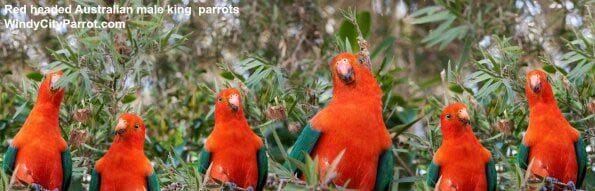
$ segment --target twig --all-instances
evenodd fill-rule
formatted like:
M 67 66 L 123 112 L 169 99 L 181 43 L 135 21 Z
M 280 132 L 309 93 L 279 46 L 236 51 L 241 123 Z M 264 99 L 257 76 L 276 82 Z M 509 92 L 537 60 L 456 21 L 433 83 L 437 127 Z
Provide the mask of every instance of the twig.
M 355 26 L 356 31 L 358 34 L 357 41 L 360 49 L 358 53 L 358 61 L 369 69 L 371 70 L 371 62 L 369 48 L 370 47 L 369 43 L 365 40 L 360 28 L 357 22 L 357 16 L 355 8 L 354 10 L 349 9 L 346 11 L 342 11 L 343 16 L 351 23 Z
M 448 91 L 449 91 L 448 88 L 446 80 L 447 80 L 446 77 L 446 71 L 444 70 L 442 70 L 440 74 L 442 85 L 444 89 L 443 99 L 444 103 L 444 104 L 448 104 L 448 96 L 449 98 Z
M 403 160 L 397 153 L 396 158 L 397 156 L 398 161 L 401 165 L 407 172 L 410 176 L 414 176 L 415 174 L 413 172 Z

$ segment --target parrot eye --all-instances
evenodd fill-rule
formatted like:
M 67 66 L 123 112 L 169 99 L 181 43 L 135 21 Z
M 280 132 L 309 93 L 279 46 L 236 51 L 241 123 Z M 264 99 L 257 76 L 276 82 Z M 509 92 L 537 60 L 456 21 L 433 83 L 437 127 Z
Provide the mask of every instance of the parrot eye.
M 223 98 L 221 97 L 219 97 L 218 100 L 219 102 L 223 102 Z
M 137 124 L 139 123 L 135 124 L 135 128 L 138 129 L 139 128 L 139 124 Z
M 451 117 L 450 113 L 449 115 L 448 113 L 445 117 L 448 119 L 452 118 Z

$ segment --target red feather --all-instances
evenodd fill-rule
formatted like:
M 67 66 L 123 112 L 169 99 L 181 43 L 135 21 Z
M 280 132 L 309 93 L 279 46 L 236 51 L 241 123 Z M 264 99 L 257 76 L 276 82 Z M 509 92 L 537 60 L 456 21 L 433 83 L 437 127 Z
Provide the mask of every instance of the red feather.
M 211 153 L 211 166 L 210 176 L 218 181 L 227 182 L 232 182 L 243 188 L 251 187 L 256 189 L 258 178 L 257 152 L 262 146 L 262 141 L 251 129 L 246 120 L 239 98 L 240 94 L 238 90 L 234 89 L 225 89 L 218 94 L 215 106 L 215 125 L 214 129 L 207 139 L 206 146 L 207 150 Z M 234 112 L 230 105 L 230 99 L 233 95 L 237 98 L 238 110 Z
M 553 94 L 552 88 L 547 79 L 547 75 L 543 72 L 535 69 L 527 74 L 526 91 L 530 111 L 528 128 L 523 140 L 524 144 L 530 147 L 529 155 L 530 171 L 535 174 L 545 177 L 553 177 L 565 183 L 572 181 L 576 183 L 578 167 L 577 161 L 575 153 L 574 143 L 578 140 L 580 135 L 578 131 L 572 127 L 564 117 L 557 105 L 556 101 Z M 534 86 L 530 83 L 533 79 Z
M 453 103 L 445 108 L 440 116 L 441 122 L 441 128 L 443 136 L 442 142 L 434 157 L 433 162 L 440 167 L 440 182 L 437 183 L 437 187 L 441 190 L 471 190 L 484 191 L 488 189 L 485 168 L 491 157 L 490 152 L 482 146 L 475 136 L 469 123 L 465 122 L 469 120 L 465 105 L 461 103 Z
M 61 152 L 65 151 L 67 147 L 67 143 L 62 137 L 59 125 L 59 110 L 64 94 L 64 90 L 60 89 L 56 91 L 52 91 L 50 87 L 52 78 L 57 75 L 62 75 L 62 71 L 47 74 L 45 79 L 41 84 L 39 89 L 37 101 L 24 124 L 17 134 L 14 138 L 12 145 L 18 149 L 15 165 L 15 175 L 20 180 L 30 184 L 33 183 L 38 184 L 49 190 L 61 189 L 63 178 Z
M 348 181 L 348 187 L 363 190 L 370 190 L 374 189 L 379 156 L 393 144 L 383 121 L 382 110 L 382 91 L 370 70 L 357 62 L 355 54 L 343 53 L 335 57 L 330 63 L 333 76 L 333 97 L 329 104 L 310 120 L 312 127 L 319 130 L 323 133 L 311 154 L 319 159 L 318 167 L 323 178 L 328 167 L 342 150 L 346 150 L 336 170 L 338 177 L 334 180 L 334 184 L 343 185 Z M 346 84 L 342 81 L 335 70 L 337 62 L 345 59 L 348 60 L 355 76 L 354 82 Z M 346 70 L 342 66 L 341 70 Z
M 125 131 L 117 134 L 109 150 L 103 157 L 96 162 L 95 168 L 101 177 L 100 190 L 147 190 L 147 177 L 153 173 L 153 169 L 149 160 L 144 153 L 144 148 L 145 126 L 141 118 L 133 114 L 125 113 L 120 118 Z

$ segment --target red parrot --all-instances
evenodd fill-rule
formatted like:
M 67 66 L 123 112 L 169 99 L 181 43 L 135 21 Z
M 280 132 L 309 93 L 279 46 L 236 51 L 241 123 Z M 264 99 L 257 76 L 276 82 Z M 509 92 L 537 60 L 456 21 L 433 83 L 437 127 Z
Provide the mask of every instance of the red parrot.
M 64 94 L 64 90 L 58 86 L 57 82 L 63 74 L 61 71 L 47 73 L 39 88 L 37 100 L 27 119 L 19 131 L 14 138 L 5 156 L 3 163 L 3 170 L 9 174 L 13 174 L 18 180 L 32 185 L 37 188 L 41 187 L 48 190 L 66 190 L 70 183 L 70 179 L 72 171 L 71 155 L 66 142 L 61 134 L 61 130 L 59 126 L 59 113 L 60 107 Z
M 290 157 L 300 161 L 304 161 L 303 152 L 309 153 L 313 158 L 317 157 L 320 177 L 324 177 L 328 167 L 343 150 L 343 156 L 336 169 L 337 177 L 332 181 L 337 185 L 343 185 L 348 182 L 347 187 L 362 190 L 390 190 L 394 170 L 391 138 L 383 120 L 382 109 L 382 91 L 369 68 L 358 62 L 356 55 L 349 53 L 341 53 L 332 59 L 330 66 L 333 79 L 333 96 L 329 104 L 314 116 L 306 126 L 290 152 Z M 285 165 L 295 172 L 295 167 L 288 161 Z
M 491 153 L 485 148 L 481 144 L 475 136 L 469 123 L 470 119 L 465 104 L 457 102 L 449 105 L 443 110 L 440 116 L 440 121 L 443 138 L 441 145 L 435 154 L 427 175 L 427 184 L 432 187 L 436 187 L 443 191 L 452 190 L 473 191 L 495 191 L 497 186 L 497 178 L 494 161 L 491 158 Z
M 236 89 L 231 88 L 223 90 L 216 96 L 215 107 L 215 127 L 207 139 L 205 146 L 201 152 L 199 158 L 199 171 L 204 175 L 211 164 L 210 177 L 222 182 L 232 183 L 243 188 L 252 188 L 258 190 L 262 190 L 266 181 L 268 169 L 268 161 L 265 148 L 261 139 L 251 129 L 245 117 L 240 98 L 240 92 Z
M 569 189 L 573 190 L 582 185 L 587 169 L 587 159 L 586 146 L 579 132 L 570 125 L 558 107 L 547 74 L 539 70 L 535 70 L 527 73 L 525 92 L 527 97 L 529 108 L 529 125 L 522 141 L 517 159 L 519 164 L 523 169 L 527 169 L 531 173 L 542 177 L 551 178 L 569 185 Z M 557 190 L 554 188 L 547 188 L 553 190 Z
M 116 136 L 107 153 L 100 159 L 96 162 L 95 167 L 92 173 L 92 177 L 89 190 L 94 191 L 144 190 L 153 191 L 160 191 L 159 184 L 155 171 L 153 169 L 149 159 L 144 155 L 144 147 L 145 133 L 146 129 L 142 119 L 140 117 L 130 113 L 120 115 L 118 123 L 115 129 Z

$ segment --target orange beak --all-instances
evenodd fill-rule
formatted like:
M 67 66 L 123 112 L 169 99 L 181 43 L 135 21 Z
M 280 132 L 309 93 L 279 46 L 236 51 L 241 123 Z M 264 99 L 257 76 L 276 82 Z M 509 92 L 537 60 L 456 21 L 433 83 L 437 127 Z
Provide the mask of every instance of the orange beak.
M 58 84 L 57 83 L 61 77 L 62 75 L 57 73 L 56 74 L 52 74 L 50 78 L 51 78 L 50 81 L 50 90 L 53 94 L 54 93 L 59 90 Z
M 458 115 L 459 119 L 462 123 L 467 124 L 470 122 L 470 117 L 466 109 L 462 108 L 464 109 L 462 109 L 458 111 Z
M 119 119 L 119 121 L 115 128 L 115 133 L 119 135 L 124 134 L 126 132 L 127 122 L 125 120 L 121 119 Z
M 353 82 L 354 80 L 354 72 L 352 67 L 347 59 L 342 59 L 337 62 L 336 67 L 337 72 L 340 79 L 347 84 L 349 84 Z
M 232 111 L 237 112 L 239 109 L 240 104 L 240 100 L 239 95 L 235 94 L 234 94 L 230 96 L 228 101 L 229 105 L 232 110 Z
M 542 87 L 541 81 L 538 75 L 533 75 L 531 76 L 530 77 L 530 84 L 531 88 L 534 93 L 539 93 Z

